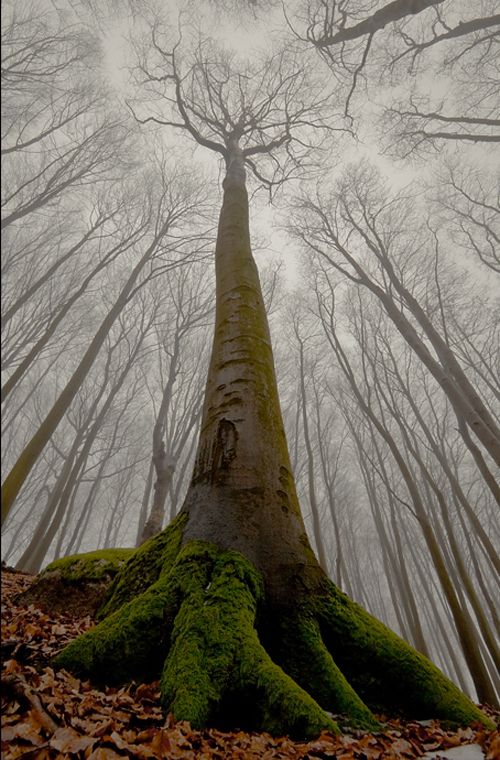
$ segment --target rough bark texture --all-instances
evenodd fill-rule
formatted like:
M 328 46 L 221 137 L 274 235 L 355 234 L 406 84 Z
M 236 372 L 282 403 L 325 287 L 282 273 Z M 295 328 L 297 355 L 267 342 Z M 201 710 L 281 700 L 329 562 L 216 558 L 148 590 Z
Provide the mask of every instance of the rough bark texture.
M 208 723 L 303 736 L 317 735 L 322 729 L 339 730 L 330 713 L 342 713 L 349 724 L 374 729 L 377 725 L 369 706 L 408 713 L 415 717 L 441 717 L 464 724 L 488 720 L 434 665 L 341 593 L 322 571 L 310 547 L 297 500 L 278 399 L 268 327 L 256 267 L 250 251 L 247 198 L 242 155 L 236 150 L 228 164 L 216 251 L 217 295 L 216 326 L 194 474 L 182 511 L 169 527 L 137 549 L 114 581 L 101 611 L 102 623 L 67 646 L 57 658 L 58 665 L 101 682 L 114 683 L 161 674 L 161 692 L 165 709 L 199 727 Z

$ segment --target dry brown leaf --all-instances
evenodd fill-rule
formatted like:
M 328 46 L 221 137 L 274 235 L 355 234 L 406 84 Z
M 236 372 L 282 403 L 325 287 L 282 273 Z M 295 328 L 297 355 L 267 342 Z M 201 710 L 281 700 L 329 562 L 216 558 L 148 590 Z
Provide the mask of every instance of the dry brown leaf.
M 157 753 L 159 757 L 164 757 L 166 752 L 170 752 L 172 747 L 172 743 L 169 737 L 169 732 L 165 730 L 161 729 L 153 736 L 150 747 Z
M 20 739 L 36 746 L 44 744 L 46 740 L 40 736 L 38 728 L 29 721 L 27 720 L 24 722 L 3 727 L 1 733 L 1 740 L 7 742 L 11 742 L 17 739 Z
M 61 727 L 56 730 L 49 743 L 51 747 L 62 753 L 76 754 L 94 745 L 96 741 L 95 737 L 85 736 L 80 734 L 70 727 Z
M 4 663 L 3 668 L 3 672 L 6 674 L 12 674 L 20 672 L 21 668 L 20 664 L 14 659 L 10 659 Z
M 143 760 L 317 760 L 335 757 L 339 760 L 403 760 L 423 755 L 426 751 L 475 742 L 483 747 L 488 760 L 500 759 L 500 738 L 478 725 L 457 732 L 445 731 L 436 720 L 421 722 L 379 718 L 387 727 L 375 735 L 358 732 L 340 737 L 324 732 L 313 742 L 296 742 L 286 737 L 274 738 L 266 733 L 224 732 L 213 729 L 196 731 L 187 723 L 176 723 L 171 715 L 165 720 L 159 705 L 159 683 L 135 684 L 121 688 L 109 687 L 99 690 L 88 681 L 81 681 L 63 670 L 55 672 L 45 664 L 71 639 L 94 625 L 90 618 L 76 620 L 66 616 L 45 614 L 33 606 L 26 608 L 15 607 L 4 594 L 2 614 L 2 640 L 10 642 L 4 676 L 21 676 L 32 692 L 42 694 L 42 706 L 62 728 L 55 729 L 54 740 L 58 746 L 68 747 L 67 752 L 48 745 L 47 732 L 39 726 L 25 701 L 13 694 L 10 705 L 3 700 L 2 724 L 9 739 L 2 747 L 4 760 L 15 760 L 31 749 L 30 760 L 71 760 L 115 760 L 129 757 Z M 29 578 L 8 580 L 13 594 L 29 586 Z M 21 736 L 38 735 L 36 745 Z M 81 740 L 89 742 L 85 749 L 79 749 Z
M 111 749 L 107 748 L 98 747 L 88 756 L 87 760 L 123 760 L 123 755 L 118 753 Z
M 393 742 L 390 746 L 390 751 L 397 754 L 400 758 L 408 757 L 412 758 L 415 757 L 415 753 L 414 748 L 408 741 L 402 738 L 398 738 L 397 740 Z

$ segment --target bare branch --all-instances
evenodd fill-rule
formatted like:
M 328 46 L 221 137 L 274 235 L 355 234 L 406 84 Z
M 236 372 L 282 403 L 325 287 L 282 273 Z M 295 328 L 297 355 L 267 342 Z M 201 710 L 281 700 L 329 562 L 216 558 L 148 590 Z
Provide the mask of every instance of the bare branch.
M 323 36 L 316 36 L 312 25 L 308 30 L 308 38 L 316 47 L 321 48 L 339 44 L 360 38 L 367 35 L 371 37 L 390 23 L 398 21 L 408 16 L 415 15 L 427 9 L 443 2 L 445 0 L 394 0 L 377 11 L 373 15 L 350 27 L 345 26 L 345 15 L 341 21 L 327 20 L 326 11 L 323 26 Z

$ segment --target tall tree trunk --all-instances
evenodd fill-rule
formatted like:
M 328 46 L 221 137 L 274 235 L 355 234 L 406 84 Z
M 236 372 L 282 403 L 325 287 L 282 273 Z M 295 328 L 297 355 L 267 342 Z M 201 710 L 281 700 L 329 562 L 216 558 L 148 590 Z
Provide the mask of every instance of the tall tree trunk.
M 305 378 L 304 353 L 304 345 L 297 328 L 295 331 L 299 347 L 299 362 L 300 388 L 302 400 L 302 421 L 305 449 L 306 448 L 308 492 L 311 511 L 315 545 L 320 565 L 326 573 L 328 571 L 328 565 L 321 525 L 318 500 L 316 495 L 315 480 L 314 455 L 310 434 L 309 425 L 306 387 Z
M 151 459 L 144 487 L 144 489 L 139 516 L 136 537 L 136 547 L 140 546 L 142 542 L 142 537 L 144 525 L 146 521 L 148 513 L 148 507 L 151 491 L 153 485 L 154 467 L 154 463 Z
M 267 322 L 257 271 L 250 249 L 247 197 L 242 154 L 237 149 L 230 152 L 216 247 L 217 304 L 215 332 L 194 472 L 181 513 L 167 529 L 138 548 L 117 578 L 100 613 L 104 618 L 100 624 L 70 644 L 58 655 L 57 664 L 79 673 L 117 682 L 162 671 L 160 686 L 164 705 L 176 718 L 190 720 L 193 726 L 205 725 L 219 715 L 277 733 L 316 735 L 322 728 L 339 729 L 325 711 L 346 713 L 354 724 L 374 727 L 376 723 L 364 701 L 385 700 L 416 712 L 454 716 L 461 722 L 486 719 L 430 662 L 343 595 L 325 575 L 309 546 L 296 494 L 280 410 Z
M 193 476 L 182 511 L 190 515 L 183 539 L 217 540 L 218 545 L 242 551 L 269 580 L 269 593 L 279 598 L 290 593 L 288 578 L 292 565 L 304 563 L 305 529 L 299 506 L 293 479 L 278 396 L 269 330 L 256 266 L 251 253 L 247 196 L 242 156 L 236 151 L 231 158 L 224 184 L 224 193 L 215 252 L 216 280 L 216 309 L 214 337 L 203 409 L 200 435 Z M 318 574 L 317 562 L 308 563 L 312 575 Z M 277 533 L 281 538 L 278 545 L 275 539 Z
M 163 435 L 166 427 L 166 418 L 171 400 L 174 384 L 177 376 L 180 345 L 178 332 L 175 334 L 167 381 L 163 391 L 161 403 L 153 429 L 152 440 L 152 461 L 156 477 L 153 487 L 153 501 L 149 515 L 145 522 L 139 543 L 143 543 L 157 533 L 161 531 L 165 514 L 165 504 L 175 468 L 175 461 L 170 453 L 166 451 Z
M 160 440 L 159 445 L 154 441 L 153 455 L 152 459 L 156 476 L 155 482 L 153 485 L 153 501 L 150 513 L 145 523 L 142 531 L 140 543 L 143 543 L 162 530 L 165 513 L 165 506 L 173 475 L 175 468 L 175 463 L 171 458 L 166 451 L 164 442 Z

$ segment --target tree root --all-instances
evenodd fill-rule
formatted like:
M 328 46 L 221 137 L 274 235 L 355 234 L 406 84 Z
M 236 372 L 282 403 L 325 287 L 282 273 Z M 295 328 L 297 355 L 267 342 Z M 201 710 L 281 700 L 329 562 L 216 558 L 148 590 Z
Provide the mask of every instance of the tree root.
M 405 641 L 341 592 L 331 581 L 325 579 L 325 595 L 317 607 L 317 617 L 326 647 L 335 655 L 336 661 L 349 682 L 364 701 L 383 713 L 406 715 L 415 718 L 439 718 L 461 725 L 467 725 L 476 721 L 493 727 L 482 711 L 426 657 L 414 649 Z
M 294 682 L 268 655 L 259 640 L 255 626 L 257 606 L 263 600 L 263 586 L 261 578 L 247 560 L 235 552 L 216 552 L 213 567 L 205 566 L 206 574 L 193 577 L 189 561 L 186 566 L 187 573 L 181 575 L 180 581 L 183 601 L 176 617 L 172 637 L 172 646 L 166 661 L 161 680 L 161 690 L 164 703 L 176 716 L 189 720 L 193 726 L 204 726 L 220 712 L 219 708 L 224 696 L 245 694 L 257 723 L 261 729 L 274 733 L 290 733 L 298 735 L 316 735 L 325 727 L 338 732 L 337 727 L 310 695 Z M 199 550 L 205 545 L 190 544 L 190 551 Z
M 395 690 L 388 702 L 400 704 L 415 718 L 415 711 L 465 724 L 478 720 L 487 725 L 487 719 L 435 666 L 342 594 L 326 578 L 318 593 L 285 609 L 273 608 L 265 598 L 264 582 L 259 572 L 243 555 L 200 541 L 191 541 L 179 551 L 174 562 L 172 545 L 167 562 L 156 561 L 156 570 L 147 577 L 152 582 L 147 589 L 121 606 L 97 626 L 69 644 L 56 658 L 56 664 L 83 676 L 105 683 L 119 683 L 161 675 L 160 686 L 163 706 L 179 720 L 187 720 L 195 727 L 215 725 L 268 731 L 274 735 L 286 733 L 298 737 L 316 736 L 324 729 L 339 732 L 331 713 L 346 715 L 346 723 L 373 731 L 378 725 L 368 706 L 383 704 L 388 690 Z M 118 595 L 122 600 L 124 575 Z

